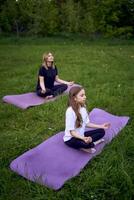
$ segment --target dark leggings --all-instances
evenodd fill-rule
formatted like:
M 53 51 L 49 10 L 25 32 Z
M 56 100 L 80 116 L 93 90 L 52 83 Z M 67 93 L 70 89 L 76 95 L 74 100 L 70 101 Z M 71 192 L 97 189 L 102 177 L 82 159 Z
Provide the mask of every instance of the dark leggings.
M 65 84 L 59 84 L 61 85 L 56 85 L 52 88 L 50 89 L 46 88 L 46 92 L 44 93 L 40 92 L 43 90 L 40 89 L 36 91 L 37 95 L 41 97 L 45 97 L 48 96 L 53 95 L 54 97 L 62 93 L 67 89 L 67 85 Z
M 95 146 L 94 143 L 96 141 L 102 138 L 105 134 L 105 133 L 104 129 L 95 129 L 97 130 L 93 130 L 85 132 L 84 134 L 87 138 L 89 135 L 92 139 L 92 142 L 88 144 L 83 141 L 83 140 L 73 137 L 69 140 L 64 143 L 70 147 L 77 149 L 83 148 L 87 149 L 88 148 L 93 148 Z

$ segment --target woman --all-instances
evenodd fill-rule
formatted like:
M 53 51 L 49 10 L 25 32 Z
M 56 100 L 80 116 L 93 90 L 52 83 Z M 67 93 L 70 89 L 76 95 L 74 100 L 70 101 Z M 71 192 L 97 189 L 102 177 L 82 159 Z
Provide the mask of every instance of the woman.
M 60 79 L 58 75 L 58 71 L 56 66 L 54 64 L 54 58 L 52 54 L 53 53 L 43 54 L 43 61 L 42 65 L 39 70 L 38 77 L 38 81 L 37 85 L 36 90 L 37 95 L 41 97 L 51 98 L 56 96 L 62 93 L 67 89 L 68 85 L 73 85 L 74 82 L 72 81 L 70 82 Z M 57 85 L 54 85 L 54 82 L 61 83 Z

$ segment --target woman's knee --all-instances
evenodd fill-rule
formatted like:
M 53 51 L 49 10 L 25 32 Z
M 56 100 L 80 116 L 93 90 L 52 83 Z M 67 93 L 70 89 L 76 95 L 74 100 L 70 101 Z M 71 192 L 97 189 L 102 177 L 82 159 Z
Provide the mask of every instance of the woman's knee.
M 43 95 L 43 92 L 42 94 L 40 90 L 39 90 L 37 91 L 36 92 L 37 96 L 41 97 L 45 97 Z
M 46 89 L 46 93 L 45 94 L 46 96 L 53 95 L 54 94 L 52 90 L 47 88 Z
M 62 90 L 66 90 L 68 88 L 67 84 L 61 84 L 61 87 L 64 89 Z
M 41 90 L 36 91 L 36 94 L 41 97 L 45 97 L 51 95 L 53 95 L 53 93 L 50 89 L 46 89 L 46 92 L 44 93 L 43 94 Z

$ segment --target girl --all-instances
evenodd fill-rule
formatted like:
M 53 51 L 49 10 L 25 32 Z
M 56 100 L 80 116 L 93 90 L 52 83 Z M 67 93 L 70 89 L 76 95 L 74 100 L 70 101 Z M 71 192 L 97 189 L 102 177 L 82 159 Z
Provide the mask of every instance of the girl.
M 104 141 L 105 140 L 101 138 L 105 135 L 105 129 L 109 128 L 110 124 L 109 123 L 105 123 L 101 125 L 91 123 L 89 120 L 88 114 L 86 109 L 85 107 L 85 103 L 86 97 L 85 92 L 83 88 L 78 86 L 76 86 L 72 88 L 69 93 L 69 98 L 68 107 L 66 111 L 66 121 L 65 134 L 63 138 L 66 145 L 68 145 L 70 147 L 77 149 L 81 149 L 87 152 L 91 153 L 95 153 L 96 149 L 94 148 L 96 144 L 97 144 Z M 97 128 L 97 129 L 85 132 L 85 127 Z
M 68 85 L 73 85 L 74 82 L 70 82 L 66 81 L 63 80 L 58 77 L 58 72 L 57 68 L 54 64 L 54 58 L 52 54 L 53 53 L 43 54 L 43 61 L 42 65 L 39 70 L 38 79 L 36 90 L 37 95 L 43 97 L 50 98 L 54 97 L 59 94 L 63 93 L 67 88 Z M 55 81 L 61 84 L 58 85 L 55 85 L 54 87 L 54 83 Z

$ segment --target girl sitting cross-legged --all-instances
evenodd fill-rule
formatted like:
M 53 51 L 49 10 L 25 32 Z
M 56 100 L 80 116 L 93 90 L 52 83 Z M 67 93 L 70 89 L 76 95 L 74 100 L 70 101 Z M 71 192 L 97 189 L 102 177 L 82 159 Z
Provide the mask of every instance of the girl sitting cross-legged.
M 69 146 L 70 147 L 77 149 L 80 149 L 87 152 L 91 153 L 95 153 L 96 150 L 94 146 L 104 141 L 103 137 L 105 134 L 105 129 L 108 129 L 110 125 L 109 123 L 105 123 L 100 125 L 96 124 L 90 122 L 89 118 L 85 105 L 86 98 L 85 91 L 82 87 L 76 86 L 70 90 L 69 95 L 68 107 L 66 111 L 66 116 L 65 133 L 63 139 L 65 144 Z M 85 133 L 85 127 L 88 127 L 95 128 L 94 130 L 86 131 Z

